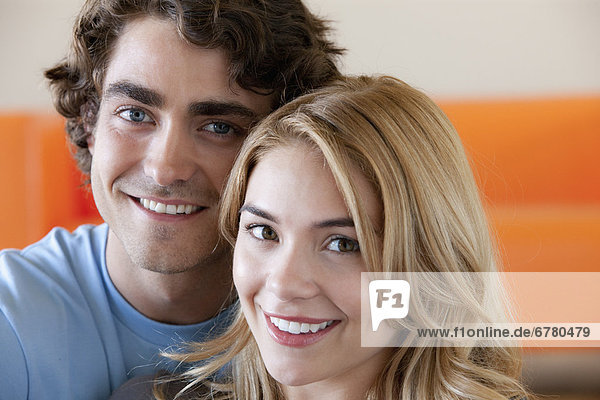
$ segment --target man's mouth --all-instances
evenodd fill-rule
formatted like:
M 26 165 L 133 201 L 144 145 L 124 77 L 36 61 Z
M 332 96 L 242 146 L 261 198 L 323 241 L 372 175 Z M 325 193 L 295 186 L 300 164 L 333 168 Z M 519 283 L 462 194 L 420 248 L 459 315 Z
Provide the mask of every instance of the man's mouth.
M 147 209 L 154 212 L 161 214 L 168 214 L 172 215 L 185 214 L 192 214 L 204 208 L 202 207 L 189 204 L 177 204 L 179 205 L 161 203 L 154 200 L 140 198 L 139 201 L 142 206 Z
M 293 321 L 289 321 L 284 319 L 270 316 L 269 319 L 279 330 L 293 334 L 315 333 L 319 331 L 324 329 L 332 324 L 335 320 L 324 321 L 318 324 L 308 323 Z

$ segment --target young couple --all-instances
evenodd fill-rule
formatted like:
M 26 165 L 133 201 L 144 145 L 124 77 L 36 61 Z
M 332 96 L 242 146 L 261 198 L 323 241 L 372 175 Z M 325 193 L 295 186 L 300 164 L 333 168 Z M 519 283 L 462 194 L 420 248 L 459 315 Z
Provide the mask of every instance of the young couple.
M 82 171 L 89 174 L 93 196 L 106 225 L 81 227 L 72 234 L 58 229 L 23 251 L 9 250 L 0 253 L 0 353 L 6 361 L 0 368 L 1 399 L 103 399 L 129 378 L 174 368 L 180 359 L 193 364 L 154 387 L 157 398 L 171 398 L 184 387 L 183 395 L 251 399 L 299 398 L 506 399 L 524 394 L 518 382 L 518 357 L 507 348 L 369 348 L 360 346 L 360 276 L 367 271 L 494 271 L 493 252 L 477 190 L 458 137 L 441 111 L 423 94 L 392 78 L 341 78 L 333 61 L 340 51 L 326 39 L 327 27 L 298 1 L 87 0 L 76 23 L 71 51 L 64 61 L 46 72 L 54 92 L 58 111 L 67 118 L 67 130 Z M 159 351 L 195 342 L 194 351 L 172 355 L 172 364 L 160 360 Z

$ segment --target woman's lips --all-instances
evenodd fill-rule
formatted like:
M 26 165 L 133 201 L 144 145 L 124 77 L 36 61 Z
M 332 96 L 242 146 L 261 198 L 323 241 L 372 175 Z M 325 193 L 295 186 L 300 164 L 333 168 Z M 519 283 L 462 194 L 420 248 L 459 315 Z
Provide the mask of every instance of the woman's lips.
M 283 345 L 293 347 L 302 347 L 310 345 L 320 340 L 332 330 L 340 321 L 338 320 L 320 320 L 304 318 L 288 317 L 277 317 L 264 314 L 268 332 L 276 342 Z
M 269 318 L 272 323 L 280 330 L 294 334 L 303 334 L 308 332 L 315 333 L 326 328 L 326 327 L 331 325 L 335 320 L 324 321 L 320 323 L 315 323 L 301 322 L 279 318 L 271 316 Z

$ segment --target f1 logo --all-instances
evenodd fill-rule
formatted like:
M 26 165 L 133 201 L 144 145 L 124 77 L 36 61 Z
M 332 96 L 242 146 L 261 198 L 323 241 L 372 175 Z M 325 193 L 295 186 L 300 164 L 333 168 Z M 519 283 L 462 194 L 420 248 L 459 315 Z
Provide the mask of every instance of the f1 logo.
M 404 280 L 374 280 L 369 283 L 369 294 L 372 324 L 372 330 L 376 332 L 381 322 L 386 319 L 399 319 L 404 318 L 408 315 L 410 295 L 410 284 Z

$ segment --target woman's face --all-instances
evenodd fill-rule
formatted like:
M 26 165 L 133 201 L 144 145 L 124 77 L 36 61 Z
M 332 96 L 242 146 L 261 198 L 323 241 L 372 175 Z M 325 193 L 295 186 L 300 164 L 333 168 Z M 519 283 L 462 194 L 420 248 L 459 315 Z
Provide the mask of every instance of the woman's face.
M 360 250 L 353 222 L 332 175 L 322 156 L 303 144 L 274 149 L 260 161 L 251 174 L 244 204 L 240 214 L 240 222 L 234 256 L 234 279 L 244 314 L 255 338 L 268 371 L 279 382 L 288 386 L 299 386 L 317 383 L 339 384 L 344 387 L 366 380 L 370 384 L 382 366 L 385 356 L 379 348 L 360 348 L 360 275 L 366 268 Z M 367 180 L 356 169 L 351 175 L 366 206 L 366 211 L 375 225 L 379 227 L 382 213 L 379 201 Z

